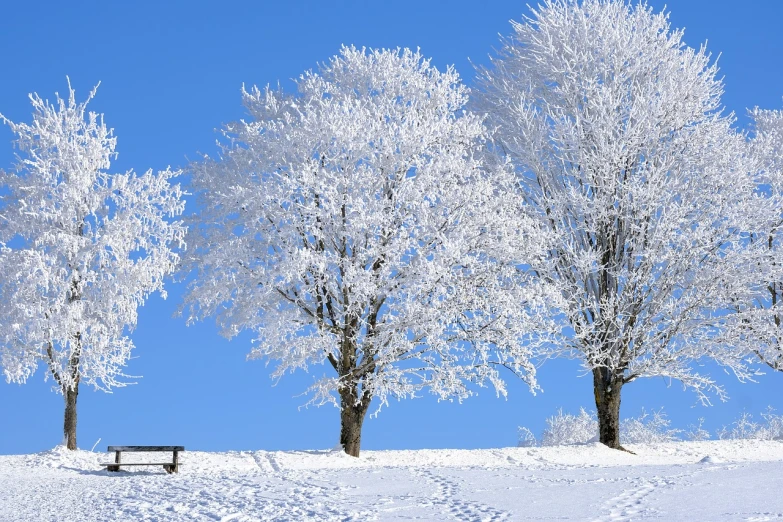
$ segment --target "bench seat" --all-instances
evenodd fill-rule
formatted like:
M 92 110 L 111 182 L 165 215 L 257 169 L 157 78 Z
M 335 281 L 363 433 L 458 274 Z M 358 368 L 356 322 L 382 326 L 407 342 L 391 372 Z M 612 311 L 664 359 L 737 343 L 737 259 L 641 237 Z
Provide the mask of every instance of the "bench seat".
M 102 463 L 98 465 L 103 466 L 116 466 L 120 467 L 131 466 L 165 466 L 174 465 L 174 463 L 170 462 L 141 463 L 119 463 L 113 462 L 111 463 Z M 182 463 L 179 463 L 177 465 L 181 467 Z
M 118 472 L 122 466 L 163 466 L 167 473 L 177 473 L 179 470 L 179 452 L 185 450 L 184 446 L 108 446 L 107 451 L 111 452 L 115 452 L 115 462 L 111 463 L 101 463 L 100 465 L 106 467 L 108 472 Z M 172 452 L 172 462 L 135 462 L 126 463 L 122 462 L 121 456 L 123 452 L 134 453 L 161 452 Z
M 184 446 L 108 446 L 107 451 L 110 452 L 118 452 L 116 451 L 125 452 L 146 452 L 169 451 L 184 451 Z

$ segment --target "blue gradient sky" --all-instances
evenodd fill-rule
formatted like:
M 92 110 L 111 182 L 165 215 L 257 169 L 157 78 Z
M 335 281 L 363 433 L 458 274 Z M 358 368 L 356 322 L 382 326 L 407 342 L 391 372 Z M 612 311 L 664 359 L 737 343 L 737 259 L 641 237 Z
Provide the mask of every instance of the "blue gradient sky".
M 453 63 L 469 85 L 474 79 L 473 63 L 484 64 L 500 33 L 510 33 L 509 19 L 519 19 L 526 10 L 525 1 L 267 2 L 134 1 L 110 2 L 75 0 L 71 2 L 0 2 L 0 111 L 13 121 L 30 121 L 29 91 L 52 99 L 55 91 L 66 92 L 65 75 L 69 75 L 81 101 L 98 81 L 103 82 L 90 109 L 103 113 L 118 137 L 117 171 L 184 166 L 200 152 L 214 152 L 215 128 L 244 115 L 240 100 L 240 85 L 276 83 L 290 89 L 290 79 L 336 53 L 342 43 L 373 47 L 420 47 L 439 69 Z M 79 446 L 88 449 L 99 439 L 105 444 L 182 444 L 193 450 L 330 448 L 338 441 L 338 411 L 331 407 L 299 409 L 306 399 L 297 396 L 321 373 L 291 375 L 274 387 L 264 363 L 244 360 L 250 348 L 250 335 L 242 335 L 230 342 L 220 337 L 211 321 L 187 328 L 182 319 L 172 317 L 182 297 L 182 286 L 170 284 L 168 301 L 154 296 L 140 312 L 139 326 L 132 335 L 137 347 L 127 373 L 144 376 L 137 384 L 106 394 L 83 387 L 79 397 Z M 363 449 L 509 447 L 517 442 L 517 426 L 526 425 L 539 434 L 546 418 L 559 407 L 576 412 L 580 406 L 592 407 L 591 382 L 574 362 L 556 361 L 539 370 L 544 392 L 534 397 L 509 374 L 509 399 L 499 399 L 488 388 L 462 404 L 438 402 L 430 396 L 393 404 L 365 423 Z M 685 41 L 693 47 L 707 41 L 725 76 L 725 105 L 746 125 L 746 107 L 781 108 L 783 92 L 783 31 L 783 2 L 748 0 L 741 5 L 721 0 L 669 0 L 672 25 L 686 28 Z M 710 431 L 730 422 L 744 410 L 757 414 L 770 405 L 783 412 L 783 375 L 764 375 L 757 384 L 737 385 L 729 375 L 718 375 L 731 394 L 731 401 L 706 408 L 698 406 L 695 395 L 661 379 L 638 381 L 624 389 L 623 416 L 664 407 L 676 427 L 684 427 L 703 416 Z M 62 402 L 40 370 L 26 385 L 0 383 L 0 454 L 42 451 L 61 442 Z M 0 167 L 9 168 L 13 160 L 10 130 L 0 127 Z M 650 3 L 661 10 L 663 0 Z

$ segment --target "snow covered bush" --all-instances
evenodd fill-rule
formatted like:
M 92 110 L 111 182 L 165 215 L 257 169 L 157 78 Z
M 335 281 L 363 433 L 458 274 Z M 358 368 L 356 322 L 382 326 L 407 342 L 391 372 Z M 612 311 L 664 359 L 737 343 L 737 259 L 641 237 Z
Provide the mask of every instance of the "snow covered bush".
M 519 434 L 518 443 L 518 447 L 533 447 L 538 446 L 538 442 L 535 436 L 529 428 L 523 427 L 518 427 Z
M 703 428 L 703 426 L 705 419 L 702 417 L 700 417 L 697 424 L 689 426 L 687 431 L 685 435 L 686 440 L 693 441 L 701 441 L 710 440 L 711 436 L 709 431 Z
M 581 408 L 579 414 L 575 415 L 564 413 L 561 408 L 554 416 L 548 418 L 546 421 L 547 426 L 542 433 L 541 442 L 541 446 L 549 446 L 564 445 L 586 443 L 596 439 L 598 431 L 597 421 L 594 413 L 589 413 L 583 408 Z
M 594 412 L 588 412 L 582 407 L 577 415 L 565 413 L 561 409 L 553 416 L 546 419 L 546 425 L 539 443 L 528 428 L 519 427 L 520 440 L 518 446 L 551 446 L 581 444 L 598 441 L 598 422 Z M 661 410 L 649 414 L 644 409 L 639 417 L 624 419 L 621 436 L 624 443 L 637 444 L 644 444 L 677 441 L 681 430 L 671 428 L 670 421 Z
M 720 440 L 729 439 L 759 439 L 760 431 L 760 427 L 758 423 L 754 422 L 752 414 L 743 412 L 739 418 L 729 425 L 725 426 L 718 430 L 717 435 Z
M 783 440 L 783 415 L 774 414 L 772 408 L 769 408 L 767 412 L 762 414 L 761 415 L 764 420 L 765 438 L 769 440 Z
M 681 430 L 670 428 L 671 423 L 661 409 L 650 414 L 642 409 L 642 414 L 638 417 L 626 419 L 621 428 L 621 437 L 624 442 L 634 444 L 645 444 L 678 441 Z
M 776 440 L 783 439 L 783 415 L 775 414 L 773 409 L 769 408 L 767 412 L 761 414 L 762 422 L 754 422 L 752 414 L 745 412 L 739 418 L 729 425 L 721 428 L 717 433 L 719 439 L 743 439 Z

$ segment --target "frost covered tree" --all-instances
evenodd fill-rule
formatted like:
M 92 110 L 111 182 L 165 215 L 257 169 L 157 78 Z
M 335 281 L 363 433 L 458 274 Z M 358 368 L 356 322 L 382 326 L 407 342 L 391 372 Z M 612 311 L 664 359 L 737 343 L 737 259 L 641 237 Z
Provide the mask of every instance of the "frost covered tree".
M 519 261 L 536 252 L 541 241 L 531 223 L 519 220 L 520 202 L 509 190 L 514 181 L 513 172 L 501 169 L 486 171 L 476 157 L 485 131 L 479 118 L 463 111 L 468 93 L 453 68 L 440 73 L 417 52 L 345 48 L 317 71 L 304 73 L 296 82 L 298 93 L 294 95 L 268 89 L 242 92 L 251 119 L 225 126 L 221 157 L 193 164 L 193 182 L 201 197 L 200 224 L 191 229 L 188 266 L 196 272 L 184 308 L 192 321 L 214 315 L 228 338 L 246 329 L 258 335 L 250 357 L 278 361 L 273 376 L 326 363 L 334 373 L 313 383 L 309 404 L 334 404 L 341 409 L 340 442 L 347 454 L 359 456 L 362 425 L 373 398 L 384 406 L 390 398 L 412 397 L 425 388 L 444 399 L 470 396 L 470 384 L 492 383 L 499 394 L 505 391 L 498 369 L 507 367 L 534 386 L 534 368 L 528 361 L 529 355 L 544 339 L 527 339 L 535 321 L 544 319 L 544 295 L 528 284 Z M 530 304 L 526 316 L 522 304 Z
M 137 324 L 137 310 L 151 292 L 159 291 L 165 296 L 162 279 L 176 267 L 179 257 L 175 250 L 183 244 L 185 228 L 181 222 L 168 219 L 181 214 L 185 206 L 179 186 L 170 184 L 177 171 L 113 174 L 108 172 L 115 153 L 116 139 L 101 117 L 85 108 L 95 93 L 94 89 L 85 103 L 77 103 L 69 82 L 69 99 L 48 103 L 35 94 L 30 96 L 34 110 L 32 124 L 14 123 L 2 117 L 15 134 L 18 151 L 16 172 L 2 174 L 9 202 L 1 214 L 5 242 L 0 251 L 3 278 L 0 287 L 0 325 L 2 364 L 7 380 L 24 383 L 42 361 L 65 400 L 64 443 L 70 449 L 76 449 L 77 396 L 82 383 L 107 391 L 124 383 L 122 370 L 130 356 L 133 344 L 127 333 Z
M 783 371 L 783 275 L 780 271 L 783 267 L 781 226 L 783 225 L 783 113 L 779 110 L 762 110 L 757 108 L 751 112 L 755 125 L 755 135 L 752 141 L 753 151 L 763 173 L 761 191 L 764 196 L 763 201 L 768 211 L 765 228 L 752 236 L 752 240 L 764 247 L 767 258 L 759 264 L 762 268 L 753 300 L 749 302 L 737 302 L 736 311 L 742 315 L 749 334 L 757 342 L 751 346 L 751 351 L 766 365 L 776 371 Z
M 570 333 L 559 354 L 578 357 L 592 375 L 601 443 L 620 449 L 619 409 L 622 387 L 644 376 L 679 380 L 706 402 L 711 391 L 724 398 L 724 390 L 708 375 L 694 369 L 709 358 L 744 380 L 753 371 L 742 357 L 750 341 L 729 312 L 734 299 L 747 297 L 759 250 L 745 240 L 758 226 L 755 163 L 749 156 L 745 137 L 733 129 L 734 116 L 721 113 L 722 84 L 705 49 L 695 50 L 682 43 L 682 30 L 671 30 L 667 16 L 644 5 L 614 0 L 546 0 L 522 23 L 518 23 L 489 68 L 480 71 L 483 94 L 479 103 L 497 129 L 495 150 L 517 167 L 522 197 L 551 238 L 547 261 L 535 267 L 543 279 L 558 287 L 565 305 L 560 311 Z

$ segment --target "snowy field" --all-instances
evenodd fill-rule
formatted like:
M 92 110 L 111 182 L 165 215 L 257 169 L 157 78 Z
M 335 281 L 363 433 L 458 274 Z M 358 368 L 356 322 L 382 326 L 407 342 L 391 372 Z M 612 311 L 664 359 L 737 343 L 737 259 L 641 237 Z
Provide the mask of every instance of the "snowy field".
M 673 443 L 629 446 L 637 455 L 611 450 L 597 444 L 561 447 L 470 450 L 365 451 L 358 460 L 336 451 L 240 452 L 214 453 L 185 451 L 181 473 L 168 476 L 160 467 L 136 468 L 132 472 L 108 473 L 98 466 L 110 455 L 85 451 L 68 452 L 60 448 L 33 455 L 0 456 L 0 520 L 9 521 L 234 520 L 638 520 L 643 519 L 717 521 L 722 520 L 783 520 L 783 441 L 740 440 Z

